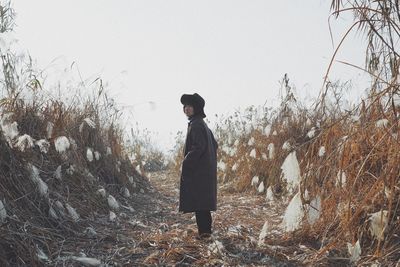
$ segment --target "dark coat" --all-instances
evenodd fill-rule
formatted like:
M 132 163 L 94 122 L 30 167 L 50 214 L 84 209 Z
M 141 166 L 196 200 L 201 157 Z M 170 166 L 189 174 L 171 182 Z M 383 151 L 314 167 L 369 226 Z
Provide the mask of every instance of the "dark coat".
M 211 131 L 201 117 L 197 116 L 189 123 L 184 152 L 184 159 L 182 165 L 182 171 L 180 183 L 180 200 L 179 211 L 185 212 L 204 211 L 215 211 L 217 200 L 217 156 L 216 152 L 218 147 L 217 143 Z

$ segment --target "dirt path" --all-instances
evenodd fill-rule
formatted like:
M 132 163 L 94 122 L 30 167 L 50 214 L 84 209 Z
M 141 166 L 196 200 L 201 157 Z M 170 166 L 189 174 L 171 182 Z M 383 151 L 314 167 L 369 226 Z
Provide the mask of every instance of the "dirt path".
M 268 221 L 269 237 L 274 235 L 281 236 L 278 226 L 282 218 L 282 210 L 278 207 L 267 207 L 264 196 L 256 195 L 247 195 L 229 194 L 220 190 L 218 198 L 218 211 L 213 214 L 213 238 L 209 241 L 200 241 L 196 239 L 197 231 L 195 220 L 192 214 L 182 214 L 177 212 L 179 188 L 177 177 L 171 173 L 165 172 L 151 173 L 149 178 L 154 189 L 142 203 L 145 208 L 137 217 L 136 225 L 125 234 L 137 240 L 136 246 L 129 249 L 131 255 L 128 262 L 137 265 L 220 266 L 300 266 L 290 262 L 283 254 L 285 248 L 264 244 L 259 247 L 258 243 L 259 235 L 264 223 Z
M 166 172 L 151 173 L 149 179 L 152 186 L 151 192 L 132 194 L 130 204 L 135 210 L 119 212 L 117 220 L 111 224 L 105 217 L 101 228 L 101 221 L 96 225 L 97 236 L 89 242 L 85 241 L 77 245 L 77 251 L 83 251 L 85 255 L 97 258 L 109 266 L 301 266 L 302 256 L 300 244 L 288 244 L 279 229 L 279 225 L 282 219 L 283 205 L 270 206 L 266 204 L 264 196 L 253 193 L 244 195 L 232 194 L 219 190 L 218 201 L 218 211 L 213 214 L 213 238 L 208 241 L 196 240 L 197 230 L 193 214 L 182 214 L 177 212 L 178 200 L 178 178 L 174 174 Z M 259 245 L 259 237 L 261 229 L 266 221 L 268 222 L 268 235 L 266 240 Z

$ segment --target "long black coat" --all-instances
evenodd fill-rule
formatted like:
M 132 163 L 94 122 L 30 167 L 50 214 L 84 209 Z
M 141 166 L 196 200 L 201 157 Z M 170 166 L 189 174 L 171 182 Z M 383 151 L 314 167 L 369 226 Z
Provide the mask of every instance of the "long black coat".
M 201 117 L 196 117 L 189 123 L 184 152 L 184 159 L 182 165 L 182 171 L 180 183 L 180 200 L 179 211 L 185 212 L 204 211 L 215 211 L 217 200 L 217 158 L 216 153 L 218 146 L 211 131 Z

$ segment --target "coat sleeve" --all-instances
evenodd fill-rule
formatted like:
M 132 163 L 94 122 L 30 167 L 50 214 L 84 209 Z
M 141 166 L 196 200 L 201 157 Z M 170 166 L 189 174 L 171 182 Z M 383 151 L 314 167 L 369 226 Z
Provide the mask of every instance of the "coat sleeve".
M 185 157 L 183 161 L 183 168 L 188 169 L 194 169 L 196 163 L 200 158 L 205 151 L 207 143 L 207 137 L 204 130 L 201 126 L 197 126 L 197 125 L 192 127 L 189 133 L 189 137 L 191 142 L 191 146 L 188 149 L 187 155 Z

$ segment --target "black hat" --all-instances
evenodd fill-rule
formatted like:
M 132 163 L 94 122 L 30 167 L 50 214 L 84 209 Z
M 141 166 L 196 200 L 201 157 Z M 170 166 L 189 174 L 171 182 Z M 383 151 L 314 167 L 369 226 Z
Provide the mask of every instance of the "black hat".
M 180 101 L 184 105 L 189 105 L 193 106 L 195 114 L 197 115 L 198 114 L 205 118 L 206 116 L 204 112 L 205 101 L 199 94 L 195 93 L 193 95 L 189 94 L 183 94 Z

